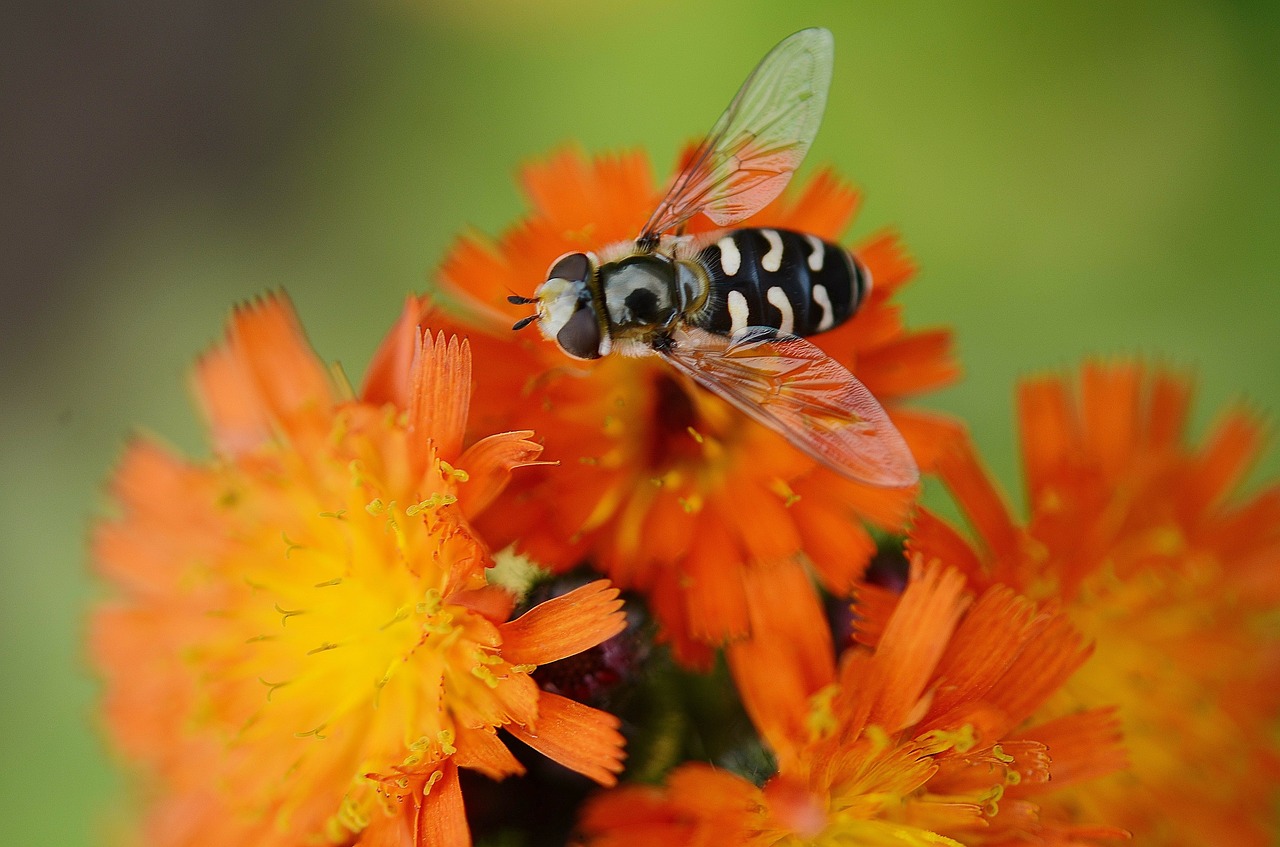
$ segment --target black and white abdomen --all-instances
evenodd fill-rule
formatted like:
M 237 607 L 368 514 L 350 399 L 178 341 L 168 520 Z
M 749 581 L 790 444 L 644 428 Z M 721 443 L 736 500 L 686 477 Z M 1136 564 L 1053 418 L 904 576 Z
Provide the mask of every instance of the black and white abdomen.
M 748 228 L 727 231 L 716 241 L 703 248 L 696 258 L 710 277 L 709 295 L 705 307 L 689 319 L 694 324 L 717 334 L 730 335 L 746 327 L 763 326 L 804 337 L 837 327 L 854 314 L 860 303 L 870 292 L 871 278 L 867 269 L 842 247 L 807 234 L 782 229 Z

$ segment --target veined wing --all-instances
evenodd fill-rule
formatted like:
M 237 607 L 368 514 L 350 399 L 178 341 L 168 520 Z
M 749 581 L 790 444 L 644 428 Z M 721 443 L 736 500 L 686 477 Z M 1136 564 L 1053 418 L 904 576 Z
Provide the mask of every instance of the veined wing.
M 701 212 L 719 226 L 729 226 L 750 216 L 777 197 L 805 156 L 819 128 L 826 103 L 833 62 L 834 46 L 830 31 L 812 27 L 793 34 L 773 48 L 750 75 L 652 215 L 638 240 L 653 240 Z
M 845 477 L 883 487 L 906 487 L 918 481 L 918 469 L 907 444 L 868 389 L 847 370 L 814 345 L 798 336 L 781 334 L 771 328 L 750 327 L 728 338 L 694 328 L 677 331 L 670 346 L 659 351 L 674 367 L 760 423 L 782 434 L 795 446 Z

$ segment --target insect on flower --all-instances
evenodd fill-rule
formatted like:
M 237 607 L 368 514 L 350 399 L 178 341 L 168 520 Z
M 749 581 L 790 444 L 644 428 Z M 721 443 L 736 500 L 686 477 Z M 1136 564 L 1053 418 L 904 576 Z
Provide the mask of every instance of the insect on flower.
M 805 338 L 847 322 L 870 292 L 872 281 L 869 269 L 847 250 L 810 234 L 771 228 L 722 229 L 699 237 L 682 233 L 686 222 L 701 213 L 719 227 L 729 227 L 755 214 L 783 191 L 814 140 L 824 112 L 833 61 L 833 37 L 827 29 L 813 28 L 798 32 L 778 44 L 752 72 L 635 239 L 607 245 L 596 252 L 572 252 L 557 258 L 533 297 L 510 296 L 513 304 L 536 304 L 536 313 L 515 323 L 516 331 L 537 320 L 542 333 L 573 359 L 598 359 L 612 352 L 632 356 L 657 355 L 687 377 L 788 439 L 793 445 L 848 478 L 885 487 L 907 487 L 918 481 L 918 469 L 909 448 L 871 392 L 848 371 Z

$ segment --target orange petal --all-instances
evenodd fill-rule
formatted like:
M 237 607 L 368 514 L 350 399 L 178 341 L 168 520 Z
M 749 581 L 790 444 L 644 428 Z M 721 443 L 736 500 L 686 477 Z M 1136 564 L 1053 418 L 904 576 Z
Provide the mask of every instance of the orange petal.
M 446 343 L 442 332 L 433 340 L 429 331 L 424 331 L 417 343 L 410 375 L 409 432 L 420 441 L 431 438 L 441 458 L 454 461 L 460 452 L 470 402 L 471 386 L 471 356 L 468 342 L 451 335 Z
M 951 416 L 898 406 L 889 409 L 890 418 L 908 444 L 922 473 L 935 472 L 940 458 L 956 439 L 965 437 L 966 431 L 964 424 Z
M 353 847 L 471 847 L 471 837 L 466 821 L 461 789 L 456 765 L 451 761 L 444 761 L 438 770 L 440 776 L 424 793 L 421 784 L 409 792 L 401 800 L 401 806 L 395 815 L 378 817 L 362 831 Z
M 960 369 L 954 357 L 952 332 L 946 328 L 902 333 L 899 337 L 873 349 L 860 353 L 857 360 L 857 377 L 882 401 L 892 398 L 906 397 L 950 385 L 959 377 Z
M 669 644 L 674 658 L 682 667 L 709 672 L 717 655 L 717 649 L 696 637 L 691 630 L 688 605 L 689 593 L 683 583 L 683 575 L 673 566 L 654 570 L 652 582 L 643 587 L 648 596 L 650 610 L 661 625 L 657 642 Z
M 1186 424 L 1191 400 L 1192 387 L 1189 378 L 1161 368 L 1153 376 L 1146 424 L 1147 428 L 1146 436 L 1152 447 L 1158 450 L 1172 449 L 1180 444 Z
M 1017 736 L 1040 742 L 1048 748 L 1052 759 L 1050 770 L 1053 790 L 1094 779 L 1128 767 L 1127 755 L 1124 747 L 1120 720 L 1114 708 L 1098 708 L 1058 718 L 1021 733 Z
M 1035 605 L 1001 584 L 985 591 L 969 611 L 954 633 L 947 650 L 938 664 L 936 688 L 929 715 L 942 715 L 968 701 L 980 701 L 1009 669 L 1031 632 L 1031 622 L 1036 612 Z M 922 732 L 934 727 L 930 725 L 923 727 Z
M 985 586 L 989 579 L 986 566 L 969 542 L 955 529 L 928 509 L 920 507 L 917 511 L 913 525 L 905 543 L 906 552 L 919 554 L 925 563 L 937 561 L 946 566 L 955 568 L 963 573 L 971 587 L 978 588 Z
M 535 606 L 519 618 L 499 626 L 503 641 L 502 656 L 510 663 L 541 665 L 574 655 L 603 642 L 625 629 L 626 620 L 618 590 L 607 580 L 598 580 Z
M 893 231 L 884 231 L 875 235 L 857 248 L 855 252 L 871 272 L 874 296 L 882 299 L 890 296 L 916 273 L 916 265 L 907 252 L 899 234 Z
M 471 839 L 466 819 L 461 788 L 456 763 L 446 760 L 441 766 L 439 771 L 443 776 L 431 787 L 421 801 L 416 822 L 416 847 L 470 847 Z
M 630 785 L 600 793 L 588 799 L 579 818 L 579 825 L 591 847 L 651 847 L 655 845 L 689 845 L 693 827 L 697 825 L 685 810 L 676 804 L 667 792 L 648 786 Z
M 194 389 L 204 417 L 209 426 L 215 449 L 223 455 L 236 456 L 265 443 L 272 435 L 271 421 L 241 360 L 229 347 L 221 346 L 207 352 L 197 361 L 193 375 Z
M 1143 375 L 1143 366 L 1133 362 L 1119 362 L 1112 364 L 1089 362 L 1082 368 L 1081 383 L 1081 418 L 1090 424 L 1084 428 L 1085 446 L 1089 455 L 1099 461 L 1107 475 L 1114 477 L 1126 466 L 1135 452 L 1138 443 L 1140 414 L 1140 394 Z
M 939 460 L 938 472 L 991 554 L 990 560 L 996 562 L 996 571 L 992 577 L 997 580 L 1017 584 L 1009 574 L 1021 560 L 1022 533 L 1012 519 L 1010 510 L 1003 497 L 980 463 L 972 441 L 967 436 L 956 439 Z
M 1059 689 L 1090 655 L 1093 647 L 1085 645 L 1083 638 L 1063 613 L 1042 612 L 1033 624 L 1035 631 L 1029 634 L 1027 642 L 1013 663 L 988 696 L 988 700 L 1002 709 L 1009 717 L 1010 727 L 1020 724 L 1053 693 Z
M 612 715 L 551 693 L 542 691 L 538 703 L 537 732 L 532 732 L 517 724 L 509 724 L 504 727 L 514 736 L 555 761 L 606 786 L 616 785 L 616 776 L 622 769 L 624 739 L 618 731 L 619 721 Z
M 1257 458 L 1263 442 L 1263 429 L 1258 420 L 1241 409 L 1226 415 L 1218 424 L 1209 437 L 1205 448 L 1196 463 L 1197 467 L 1195 491 L 1187 493 L 1199 508 L 1215 505 L 1240 482 Z
M 908 585 L 877 646 L 874 665 L 877 675 L 876 684 L 872 689 L 876 697 L 868 720 L 893 732 L 902 727 L 915 710 L 959 620 L 969 603 L 963 577 L 959 572 L 949 568 L 925 567 Z
M 271 294 L 236 309 L 229 325 L 227 348 L 244 374 L 252 396 L 243 396 L 242 401 L 255 404 L 274 422 L 292 432 L 317 413 L 330 410 L 335 402 L 329 371 L 314 353 L 306 339 L 290 302 L 283 293 Z
M 410 389 L 409 376 L 418 345 L 418 329 L 420 321 L 429 308 L 429 300 L 410 295 L 406 299 L 400 316 L 375 353 L 370 363 L 360 395 L 365 402 L 376 405 L 390 403 L 399 409 L 408 409 Z
M 535 461 L 542 451 L 542 446 L 528 439 L 533 435 L 532 431 L 524 430 L 491 435 L 471 445 L 457 461 L 456 466 L 469 474 L 464 497 L 459 500 L 464 516 L 470 519 L 482 512 L 501 492 L 508 482 L 510 471 L 516 468 L 536 464 L 549 464 Z
M 853 639 L 858 643 L 870 647 L 875 647 L 883 637 L 884 631 L 902 596 L 900 592 L 889 588 L 868 584 L 860 584 L 854 588 L 852 605 L 855 616 L 853 623 Z
M 679 570 L 679 582 L 684 600 L 683 614 L 694 637 L 708 644 L 715 645 L 746 636 L 749 630 L 747 604 L 741 577 L 746 563 L 737 541 L 721 520 L 707 522 L 695 536 L 693 549 L 674 567 Z M 670 622 L 662 617 L 663 626 Z
M 1049 377 L 1024 381 L 1018 386 L 1017 402 L 1023 466 L 1033 511 L 1037 508 L 1045 489 L 1053 484 L 1068 457 L 1078 454 L 1081 448 L 1077 412 L 1066 388 L 1061 379 Z
M 474 610 L 490 621 L 501 624 L 507 621 L 514 607 L 516 598 L 510 591 L 497 585 L 486 585 L 479 588 L 456 591 L 448 596 L 447 602 Z
M 507 776 L 524 774 L 525 769 L 491 728 L 483 727 L 476 729 L 463 729 L 459 732 L 455 745 L 457 751 L 452 757 L 457 766 L 475 770 L 494 780 L 501 780 Z
M 522 183 L 536 210 L 544 215 L 560 230 L 579 230 L 589 226 L 594 228 L 594 235 L 601 244 L 622 238 L 634 237 L 642 227 L 657 199 L 647 157 L 639 153 L 597 156 L 589 159 L 577 149 L 569 148 L 556 153 L 544 161 L 528 165 L 522 172 Z
M 799 563 L 785 563 L 777 566 L 748 568 L 743 577 L 751 623 L 751 638 L 728 646 L 726 656 L 747 713 L 770 746 L 779 753 L 798 747 L 803 742 L 803 718 L 808 712 L 808 698 L 835 679 L 832 638 L 814 586 Z
M 505 303 L 505 297 L 511 293 L 503 281 L 515 277 L 503 258 L 496 253 L 492 245 L 475 236 L 459 237 L 439 271 L 434 292 L 435 298 L 442 310 L 457 318 L 469 328 L 500 338 L 511 334 L 511 327 L 522 315 L 521 311 Z M 538 281 L 530 279 L 529 294 Z M 522 307 L 524 315 L 528 313 L 528 307 Z
M 812 563 L 825 588 L 836 596 L 846 596 L 863 573 L 876 549 L 875 541 L 858 520 L 855 512 L 841 503 L 820 499 L 799 502 L 793 509 L 793 518 L 802 536 L 804 553 Z

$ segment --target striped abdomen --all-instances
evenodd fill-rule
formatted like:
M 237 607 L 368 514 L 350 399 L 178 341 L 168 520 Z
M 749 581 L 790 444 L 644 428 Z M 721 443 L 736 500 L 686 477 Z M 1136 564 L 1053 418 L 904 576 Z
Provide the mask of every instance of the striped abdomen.
M 698 254 L 698 260 L 710 277 L 710 290 L 705 308 L 693 318 L 693 323 L 714 333 L 730 335 L 745 327 L 762 326 L 805 337 L 837 327 L 849 318 L 870 291 L 871 277 L 867 269 L 842 247 L 807 234 L 779 229 L 747 228 L 728 231 Z

